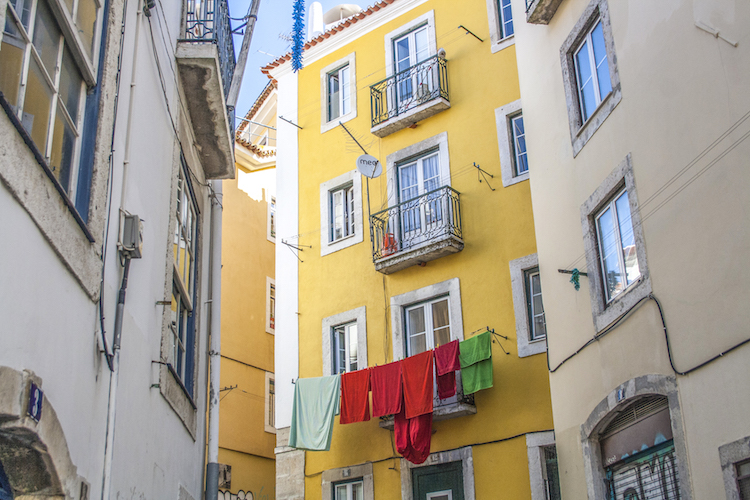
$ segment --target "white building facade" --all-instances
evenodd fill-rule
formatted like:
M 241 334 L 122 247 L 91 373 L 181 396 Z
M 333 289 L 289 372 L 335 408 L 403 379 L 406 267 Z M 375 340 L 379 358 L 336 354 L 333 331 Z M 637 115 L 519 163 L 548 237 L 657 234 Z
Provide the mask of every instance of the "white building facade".
M 748 140 L 750 132 L 750 6 L 740 1 L 677 0 L 664 2 L 622 2 L 611 0 L 513 0 L 514 19 L 523 19 L 515 33 L 540 271 L 544 289 L 552 400 L 562 499 L 750 499 L 750 395 L 747 382 L 750 372 L 748 265 L 744 265 L 750 255 Z
M 209 266 L 212 252 L 219 258 L 221 249 L 213 241 L 212 211 L 221 210 L 216 179 L 233 177 L 233 114 L 224 100 L 235 62 L 225 1 L 195 13 L 192 3 L 125 0 L 1 0 L 0 21 L 4 27 L 0 48 L 0 250 L 0 498 L 83 498 L 202 499 L 205 479 L 208 351 L 211 316 L 211 286 L 221 283 Z

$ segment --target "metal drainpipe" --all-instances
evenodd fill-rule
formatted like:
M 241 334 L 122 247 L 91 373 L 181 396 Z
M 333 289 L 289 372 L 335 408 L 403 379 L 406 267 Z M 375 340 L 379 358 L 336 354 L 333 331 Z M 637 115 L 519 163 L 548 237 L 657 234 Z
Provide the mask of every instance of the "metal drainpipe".
M 219 466 L 218 462 L 220 371 L 220 360 L 221 338 L 220 333 L 221 321 L 221 269 L 223 192 L 221 180 L 215 180 L 210 182 L 214 192 L 211 207 L 211 235 L 209 255 L 210 260 L 209 283 L 210 324 L 209 363 L 209 399 L 207 448 L 208 456 L 206 471 L 206 485 L 205 500 L 217 500 L 218 492 Z

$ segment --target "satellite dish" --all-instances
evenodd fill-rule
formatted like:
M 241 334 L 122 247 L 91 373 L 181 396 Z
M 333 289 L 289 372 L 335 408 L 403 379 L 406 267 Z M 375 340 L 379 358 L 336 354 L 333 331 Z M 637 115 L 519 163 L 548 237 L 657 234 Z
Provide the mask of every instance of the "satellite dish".
M 369 178 L 375 178 L 381 175 L 382 171 L 382 166 L 378 159 L 365 153 L 357 158 L 356 165 L 357 170 L 363 175 Z

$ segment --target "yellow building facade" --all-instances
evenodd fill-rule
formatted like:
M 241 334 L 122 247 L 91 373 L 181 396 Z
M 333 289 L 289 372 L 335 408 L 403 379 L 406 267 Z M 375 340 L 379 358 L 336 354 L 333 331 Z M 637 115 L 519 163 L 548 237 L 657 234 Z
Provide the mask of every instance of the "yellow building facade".
M 237 177 L 223 182 L 221 385 L 219 451 L 221 500 L 274 499 L 275 459 L 273 451 L 275 440 L 273 417 L 275 404 L 274 385 L 274 358 L 275 292 L 274 288 L 275 266 L 275 148 L 276 90 L 270 84 L 259 97 L 244 119 L 263 124 L 267 127 L 244 121 L 238 128 L 235 144 Z
M 305 45 L 303 70 L 293 73 L 288 55 L 263 68 L 279 86 L 279 114 L 290 122 L 279 123 L 279 244 L 277 250 L 278 321 L 276 335 L 277 402 L 277 499 L 544 499 L 549 477 L 556 475 L 553 426 L 545 350 L 543 313 L 536 264 L 536 247 L 523 134 L 512 20 L 502 14 L 505 1 L 386 0 L 332 25 Z M 496 333 L 492 344 L 494 387 L 475 393 L 446 400 L 435 399 L 431 454 L 423 465 L 413 465 L 395 453 L 392 417 L 344 425 L 335 420 L 330 451 L 307 452 L 288 447 L 295 380 L 382 365 L 436 346 L 447 338 L 465 340 L 490 328 Z M 356 160 L 364 151 L 381 161 L 382 175 L 369 180 L 356 170 Z M 457 477 L 448 487 L 429 475 Z

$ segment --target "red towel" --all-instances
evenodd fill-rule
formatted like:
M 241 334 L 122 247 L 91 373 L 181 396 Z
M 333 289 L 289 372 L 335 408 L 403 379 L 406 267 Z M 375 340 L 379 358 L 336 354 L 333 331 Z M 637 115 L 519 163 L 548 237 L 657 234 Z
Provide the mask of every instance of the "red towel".
M 370 420 L 369 400 L 370 382 L 370 369 L 364 369 L 356 371 L 342 374 L 341 381 L 341 400 L 340 423 L 345 424 Z
M 445 399 L 456 395 L 455 375 L 455 371 L 460 369 L 459 352 L 459 340 L 454 340 L 435 349 L 434 351 L 436 374 L 437 372 L 437 380 L 438 398 Z
M 378 417 L 400 413 L 402 406 L 402 370 L 401 361 L 396 361 L 382 366 L 378 366 L 371 368 L 370 381 L 373 401 L 372 416 Z
M 402 411 L 394 416 L 394 434 L 397 451 L 406 459 L 415 464 L 420 464 L 425 462 L 430 453 L 432 426 L 432 412 L 409 419 L 405 419 L 405 412 Z
M 433 354 L 430 350 L 407 358 L 402 361 L 403 394 L 404 402 L 405 417 L 409 419 L 432 412 L 433 410 Z

